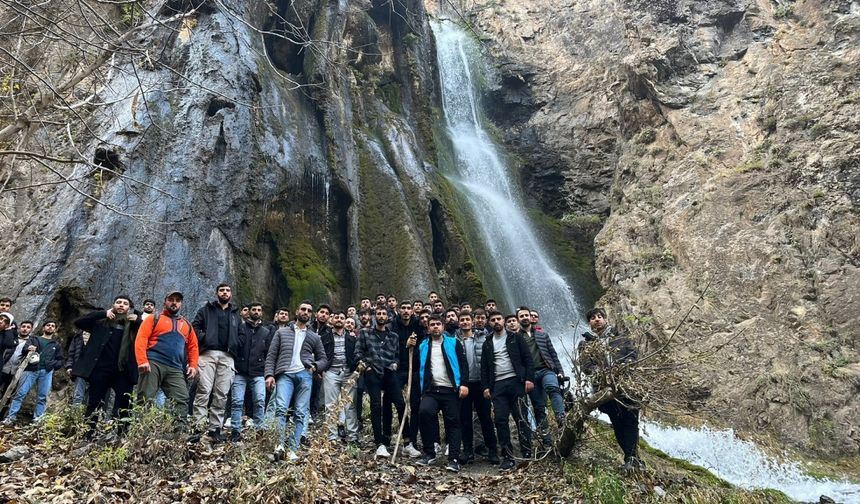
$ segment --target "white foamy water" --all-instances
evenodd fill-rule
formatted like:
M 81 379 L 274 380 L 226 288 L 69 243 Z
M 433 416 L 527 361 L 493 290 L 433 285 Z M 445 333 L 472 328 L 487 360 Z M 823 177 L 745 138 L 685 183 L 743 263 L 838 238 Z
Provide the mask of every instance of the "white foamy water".
M 650 445 L 674 457 L 686 460 L 707 469 L 721 478 L 737 486 L 748 489 L 771 488 L 781 491 L 793 499 L 806 502 L 818 502 L 820 495 L 826 495 L 844 504 L 860 504 L 860 484 L 844 481 L 817 479 L 805 473 L 801 464 L 797 462 L 779 462 L 770 457 L 754 444 L 737 438 L 733 430 L 716 430 L 705 427 L 695 429 L 668 427 L 648 421 L 641 423 L 642 436 Z
M 569 326 L 573 321 L 582 329 L 581 308 L 570 287 L 553 265 L 539 237 L 535 235 L 524 208 L 518 188 L 513 183 L 503 153 L 482 125 L 476 78 L 480 78 L 480 53 L 471 38 L 452 21 L 434 19 L 431 23 L 437 43 L 437 53 L 445 118 L 455 157 L 454 174 L 449 177 L 461 200 L 469 209 L 484 253 L 481 259 L 491 262 L 488 270 L 496 274 L 501 293 L 491 292 L 508 310 L 525 303 L 541 311 L 541 324 L 551 335 L 565 367 L 570 371 L 570 363 L 580 331 Z M 860 485 L 844 481 L 818 480 L 806 474 L 798 463 L 780 463 L 769 457 L 752 443 L 737 439 L 732 431 L 671 428 L 643 421 L 643 438 L 653 446 L 671 455 L 704 467 L 731 483 L 744 488 L 774 488 L 799 501 L 817 501 L 822 494 L 847 504 L 860 503 Z

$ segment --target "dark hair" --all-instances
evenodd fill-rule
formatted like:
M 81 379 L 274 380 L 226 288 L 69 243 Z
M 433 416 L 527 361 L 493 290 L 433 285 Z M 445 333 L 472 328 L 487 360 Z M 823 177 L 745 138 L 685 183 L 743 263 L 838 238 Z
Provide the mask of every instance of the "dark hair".
M 153 299 L 147 298 L 148 299 L 144 299 L 143 304 L 145 305 L 147 303 L 152 303 L 154 306 L 156 303 Z
M 128 301 L 131 306 L 133 304 L 131 299 L 130 296 L 129 296 L 125 294 L 122 294 L 117 296 L 113 299 L 113 303 L 120 299 L 124 299 Z
M 249 309 L 251 305 L 249 304 L 246 304 L 242 305 L 241 309 Z
M 382 306 L 377 306 L 374 311 L 374 314 L 378 312 L 382 311 L 386 313 L 386 315 L 388 315 L 388 311 L 386 307 Z
M 249 309 L 258 306 L 262 308 L 262 304 L 258 302 L 253 302 L 246 306 L 249 308 Z
M 444 322 L 440 316 L 435 314 L 430 316 L 430 321 L 439 321 L 439 322 L 444 324 Z
M 416 299 L 413 301 L 413 305 L 415 303 L 421 303 L 422 305 L 422 306 L 426 303 L 422 300 L 420 299 Z
M 281 307 L 277 309 L 276 312 L 287 312 L 288 314 L 290 313 L 290 309 L 287 307 Z
M 438 297 L 438 292 L 437 292 L 433 290 L 431 290 L 428 294 L 428 296 L 434 294 L 436 294 Z
M 591 309 L 586 312 L 585 317 L 586 320 L 590 320 L 593 315 L 598 314 L 602 316 L 602 318 L 606 319 L 607 317 L 606 311 L 603 308 L 597 307 Z
M 401 308 L 405 306 L 409 307 L 410 309 L 412 306 L 412 305 L 410 301 L 404 301 L 401 301 L 399 305 L 400 307 Z
M 371 299 L 370 298 L 365 296 L 365 297 L 360 298 L 360 301 L 365 301 L 363 300 L 371 301 Z
M 434 305 L 438 303 L 443 305 L 444 307 L 444 304 L 442 300 L 441 299 L 437 299 L 437 300 L 433 302 Z
M 322 305 L 321 303 L 317 309 L 317 311 L 324 309 L 328 310 L 329 314 L 333 313 L 332 312 L 332 309 L 330 305 L 323 303 Z
M 386 300 L 390 300 L 392 299 L 396 300 L 396 296 L 392 295 L 388 295 L 386 299 Z
M 486 305 L 487 304 L 493 302 L 491 303 L 496 303 L 496 300 L 492 298 L 490 298 L 486 300 L 484 304 Z
M 58 324 L 55 320 L 49 319 L 45 321 L 44 321 L 42 325 L 42 327 L 46 326 L 48 324 L 53 324 L 56 326 L 58 326 Z
M 344 315 L 346 318 L 346 314 L 344 310 L 340 309 L 335 309 L 331 314 L 332 316 L 339 315 Z
M 356 306 L 354 305 L 349 305 L 348 304 L 347 309 L 352 308 L 356 308 Z
M 378 292 L 380 293 L 377 293 L 375 297 L 377 298 L 381 296 L 384 297 L 386 297 L 384 293 Z
M 503 316 L 503 315 L 500 311 L 496 310 L 492 310 L 487 314 L 487 318 L 489 319 L 494 317 L 495 316 Z
M 310 305 L 313 310 L 313 305 L 311 301 L 308 299 L 303 299 L 297 306 L 297 307 L 305 304 Z
M 447 314 L 450 312 L 456 313 L 454 314 L 457 315 L 458 311 L 452 308 L 448 308 L 448 309 L 444 311 L 444 315 L 445 315 L 447 319 Z
M 521 311 L 525 311 L 529 313 L 530 315 L 531 309 L 525 306 L 520 306 L 516 311 L 515 313 L 518 317 L 518 315 Z
M 513 319 L 518 320 L 517 316 L 514 314 L 508 314 L 510 315 L 506 315 L 504 320 L 506 324 L 508 320 Z
M 371 310 L 367 309 L 361 309 L 358 313 L 359 317 L 363 315 L 368 315 L 368 316 L 372 315 Z
M 486 315 L 485 310 L 482 308 L 477 308 L 473 310 L 472 311 L 473 316 L 477 317 L 479 315 Z
M 221 282 L 216 288 L 216 292 L 223 287 L 230 287 L 232 292 L 232 288 L 229 284 Z
M 14 304 L 14 302 L 11 298 L 7 297 L 2 297 L 4 298 L 0 298 L 0 303 L 4 302 L 8 302 L 10 305 Z
M 464 317 L 464 316 L 468 316 L 470 319 L 474 317 L 473 316 L 472 312 L 468 310 L 463 310 L 465 311 L 461 311 L 458 315 L 458 319 Z
M 28 324 L 31 326 L 35 325 L 34 324 L 33 321 L 29 320 L 23 320 L 25 321 L 21 321 L 18 325 L 20 327 L 21 325 Z
M 426 314 L 432 317 L 433 315 L 433 314 L 430 309 L 424 308 L 418 314 L 419 317 Z

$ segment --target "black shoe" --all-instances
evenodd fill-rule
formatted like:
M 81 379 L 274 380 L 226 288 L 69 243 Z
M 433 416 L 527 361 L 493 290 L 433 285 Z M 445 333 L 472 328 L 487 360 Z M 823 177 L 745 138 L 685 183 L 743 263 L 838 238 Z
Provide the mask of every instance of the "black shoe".
M 522 450 L 522 457 L 525 459 L 531 459 L 533 456 L 533 452 L 530 450 Z
M 492 465 L 496 465 L 500 464 L 500 460 L 498 455 L 496 451 L 490 451 L 487 456 L 487 461 Z
M 211 438 L 212 442 L 216 444 L 225 442 L 226 440 L 220 429 L 216 429 L 207 431 L 207 437 Z
M 509 458 L 504 458 L 506 459 L 502 460 L 499 466 L 499 469 L 503 471 L 510 470 L 514 468 L 515 467 L 515 463 L 513 459 Z
M 416 462 L 418 465 L 422 465 L 425 466 L 430 465 L 436 462 L 438 456 L 425 453 L 421 456 L 421 458 Z
M 490 453 L 489 452 L 488 448 L 484 445 L 480 445 L 475 448 L 474 453 L 479 456 L 486 456 Z
M 450 459 L 446 467 L 446 470 L 450 472 L 456 473 L 460 472 L 461 467 L 460 464 L 457 459 Z
M 240 432 L 238 431 L 233 430 L 231 433 L 230 441 L 234 443 L 241 442 L 242 440 L 242 436 Z
M 305 436 L 302 436 L 300 441 L 300 445 L 306 447 L 310 447 L 310 443 L 309 439 Z
M 469 452 L 464 452 L 464 454 L 461 454 L 460 461 L 462 465 L 467 465 L 473 463 L 475 460 L 475 455 Z
M 343 425 L 338 425 L 337 429 L 338 437 L 342 439 L 346 439 L 346 433 L 345 426 Z
M 645 468 L 645 463 L 640 459 L 634 456 L 626 458 L 624 464 L 619 468 L 623 472 L 628 472 L 626 473 L 642 470 Z
M 199 443 L 202 437 L 202 433 L 198 431 L 194 431 L 187 439 L 188 444 L 189 443 Z

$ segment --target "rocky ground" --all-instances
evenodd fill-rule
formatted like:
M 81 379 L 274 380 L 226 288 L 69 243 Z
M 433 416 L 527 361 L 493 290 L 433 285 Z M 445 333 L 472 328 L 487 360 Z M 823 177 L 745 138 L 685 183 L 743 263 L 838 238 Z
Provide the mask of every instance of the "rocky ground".
M 459 474 L 446 473 L 440 461 L 435 467 L 416 466 L 413 459 L 401 458 L 396 465 L 372 460 L 370 450 L 358 450 L 324 442 L 312 435 L 312 444 L 298 463 L 274 462 L 270 454 L 274 439 L 267 433 L 250 437 L 240 444 L 185 444 L 184 438 L 171 435 L 170 419 L 157 412 L 136 413 L 137 418 L 124 441 L 109 441 L 109 431 L 94 443 L 83 442 L 81 418 L 75 414 L 49 415 L 37 426 L 3 427 L 0 433 L 0 500 L 7 502 L 221 502 L 260 502 L 523 503 L 723 502 L 768 503 L 790 502 L 781 493 L 770 491 L 745 491 L 734 488 L 703 470 L 642 446 L 646 470 L 628 475 L 617 470 L 618 457 L 610 429 L 597 424 L 590 426 L 588 438 L 570 459 L 562 461 L 551 455 L 536 461 L 522 461 L 515 471 L 501 474 L 496 468 L 483 463 L 468 466 Z

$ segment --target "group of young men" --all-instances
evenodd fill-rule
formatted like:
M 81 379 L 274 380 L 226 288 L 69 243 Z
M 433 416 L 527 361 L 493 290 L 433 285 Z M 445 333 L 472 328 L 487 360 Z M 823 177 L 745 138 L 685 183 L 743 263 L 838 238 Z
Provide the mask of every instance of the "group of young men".
M 380 294 L 344 311 L 303 300 L 292 314 L 285 308 L 276 310 L 273 322 L 265 322 L 261 303 L 235 307 L 230 284 L 218 285 L 215 298 L 201 307 L 191 322 L 181 316 L 183 293 L 174 290 L 166 294 L 161 312 L 152 300 L 145 300 L 142 314 L 135 311 L 129 296 L 116 296 L 110 309 L 93 311 L 73 322 L 87 342 L 76 339 L 70 349 L 75 359 L 68 364 L 55 337 L 57 323 L 46 320 L 40 336 L 32 336 L 33 322 L 14 323 L 10 300 L 0 299 L 0 329 L 4 358 L 3 377 L 4 383 L 23 359 L 29 359 L 4 422 L 13 423 L 29 390 L 36 384 L 38 393 L 35 419 L 43 415 L 53 372 L 66 366 L 74 378 L 89 384 L 85 412 L 93 436 L 101 408 L 105 409 L 109 392 L 113 391 L 112 417 L 126 418 L 133 391 L 140 401 L 166 402 L 182 426 L 191 414 L 192 441 L 199 441 L 204 433 L 215 442 L 226 441 L 225 429 L 230 428 L 230 441 L 241 441 L 246 401 L 254 427 L 262 429 L 270 417 L 280 437 L 275 457 L 296 460 L 309 427 L 313 406 L 325 413 L 323 433 L 331 440 L 360 443 L 363 395 L 368 395 L 375 457 L 390 457 L 394 409 L 402 425 L 403 452 L 425 466 L 436 462 L 443 440 L 437 417 L 442 416 L 448 470 L 456 472 L 479 456 L 507 471 L 515 466 L 509 421 L 516 425 L 521 457 L 533 457 L 533 437 L 548 450 L 552 443 L 546 409 L 549 402 L 557 425 L 564 424 L 563 367 L 548 335 L 539 327 L 539 312 L 522 306 L 512 314 L 502 315 L 491 298 L 476 310 L 468 303 L 446 307 L 435 291 L 426 300 L 402 301 Z M 606 313 L 598 308 L 587 313 L 593 333 L 586 334 L 583 344 L 602 340 L 618 360 L 636 359 L 632 344 L 606 323 Z M 638 409 L 632 401 L 607 410 L 627 461 L 635 460 L 638 437 Z M 287 438 L 288 420 L 295 426 Z

